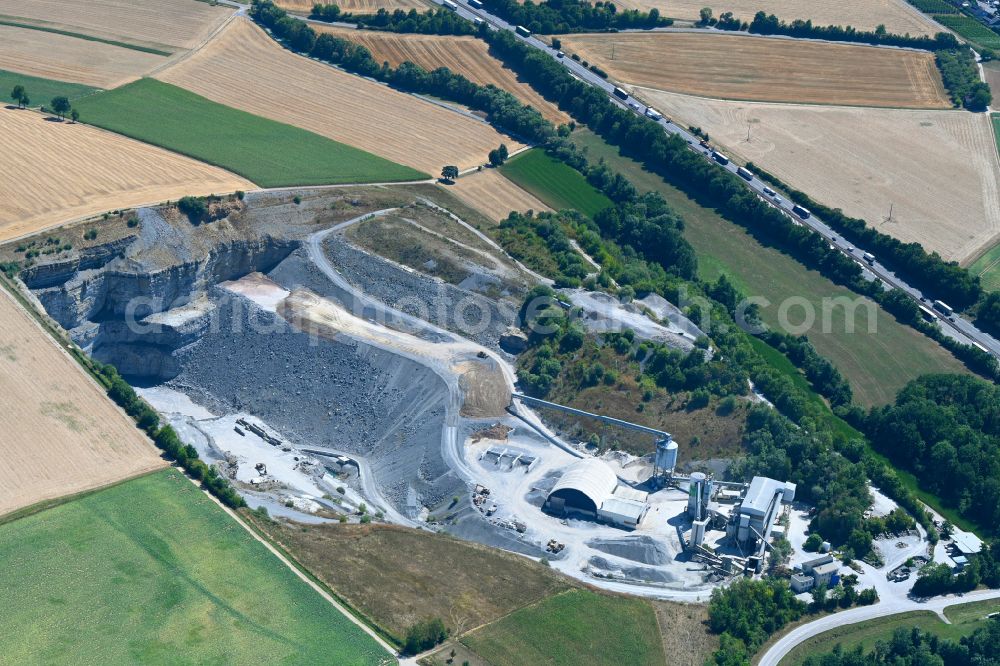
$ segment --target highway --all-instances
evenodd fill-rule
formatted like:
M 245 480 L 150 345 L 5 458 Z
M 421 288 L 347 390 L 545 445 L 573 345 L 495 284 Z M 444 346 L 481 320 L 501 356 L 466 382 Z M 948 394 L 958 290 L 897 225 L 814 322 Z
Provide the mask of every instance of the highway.
M 793 204 L 785 198 L 767 195 L 764 191 L 766 184 L 756 177 L 750 180 L 740 179 L 743 183 L 770 204 L 782 211 L 794 221 L 806 226 L 822 236 L 829 244 L 855 261 L 862 269 L 868 279 L 880 279 L 887 289 L 897 288 L 905 292 L 919 304 L 928 307 L 937 296 L 925 294 L 910 285 L 876 260 L 869 264 L 863 260 L 864 248 L 855 247 L 815 215 L 802 219 L 793 212 Z M 458 14 L 469 20 L 480 19 L 496 29 L 513 32 L 517 39 L 545 53 L 567 68 L 574 77 L 605 91 L 610 99 L 623 108 L 629 109 L 638 115 L 645 115 L 647 108 L 642 102 L 629 96 L 627 100 L 621 100 L 613 94 L 614 85 L 569 57 L 559 57 L 557 50 L 534 36 L 524 37 L 516 33 L 514 26 L 482 9 L 473 8 L 466 0 L 454 0 Z M 942 316 L 939 321 L 942 331 L 947 335 L 965 344 L 979 343 L 995 357 L 1000 358 L 1000 341 L 975 327 L 973 323 L 956 314 L 950 319 Z M 656 122 L 669 134 L 677 135 L 688 143 L 689 148 L 720 167 L 736 174 L 738 166 L 731 161 L 724 165 L 713 159 L 711 151 L 700 146 L 699 139 L 684 128 L 665 118 Z

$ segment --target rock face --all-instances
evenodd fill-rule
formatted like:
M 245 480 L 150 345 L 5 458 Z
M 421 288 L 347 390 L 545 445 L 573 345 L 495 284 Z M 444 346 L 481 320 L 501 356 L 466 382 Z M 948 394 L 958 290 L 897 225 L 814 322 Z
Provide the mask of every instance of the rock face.
M 499 342 L 501 349 L 513 355 L 519 354 L 526 350 L 528 345 L 528 339 L 524 332 L 513 326 L 506 329 L 500 337 Z

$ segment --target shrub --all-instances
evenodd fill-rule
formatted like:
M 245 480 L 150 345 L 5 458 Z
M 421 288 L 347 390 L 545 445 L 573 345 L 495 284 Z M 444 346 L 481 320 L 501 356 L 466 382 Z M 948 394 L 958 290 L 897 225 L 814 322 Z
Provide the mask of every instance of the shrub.
M 443 642 L 449 634 L 441 618 L 431 618 L 416 623 L 407 630 L 404 645 L 404 652 L 409 655 L 415 655 L 425 651 Z

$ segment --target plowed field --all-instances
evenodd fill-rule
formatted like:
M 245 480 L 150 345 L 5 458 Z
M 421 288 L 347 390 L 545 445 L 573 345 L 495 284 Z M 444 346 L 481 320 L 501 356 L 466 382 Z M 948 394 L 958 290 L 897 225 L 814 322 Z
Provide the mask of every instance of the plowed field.
M 524 212 L 531 209 L 536 212 L 552 210 L 535 197 L 512 182 L 495 169 L 484 169 L 483 171 L 466 175 L 458 179 L 455 184 L 447 187 L 447 191 L 453 194 L 466 204 L 493 220 L 498 222 L 506 218 L 511 211 Z
M 382 8 L 392 11 L 398 9 L 406 10 L 415 9 L 421 11 L 432 8 L 435 4 L 421 0 L 341 0 L 336 3 L 343 12 L 359 14 L 373 14 Z M 275 4 L 291 12 L 304 13 L 309 13 L 315 3 L 314 0 L 278 0 Z

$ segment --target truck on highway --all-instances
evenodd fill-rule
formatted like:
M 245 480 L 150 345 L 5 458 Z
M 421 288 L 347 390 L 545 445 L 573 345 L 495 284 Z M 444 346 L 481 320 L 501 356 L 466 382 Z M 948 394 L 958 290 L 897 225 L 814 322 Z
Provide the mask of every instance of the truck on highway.
M 800 205 L 795 204 L 792 209 L 795 214 L 803 220 L 807 219 L 811 216 L 811 212 L 807 209 Z
M 716 150 L 713 150 L 712 155 L 713 159 L 719 163 L 723 165 L 727 165 L 730 161 L 728 157 Z
M 484 6 L 482 0 L 468 0 L 469 6 L 475 9 L 482 9 Z
M 926 321 L 933 323 L 938 321 L 939 319 L 938 315 L 924 305 L 920 305 L 919 307 L 922 318 Z
M 614 96 L 620 99 L 625 100 L 629 97 L 628 93 L 624 90 L 618 87 L 614 87 L 613 92 Z
M 737 174 L 741 177 L 748 181 L 752 181 L 754 178 L 754 174 L 746 168 L 741 166 L 737 170 Z
M 523 26 L 518 25 L 515 28 L 515 33 L 522 37 L 527 38 L 531 36 L 531 32 Z
M 645 111 L 645 115 L 655 121 L 659 121 L 663 118 L 662 114 L 658 112 L 658 111 L 651 107 L 647 107 Z
M 875 261 L 874 255 L 868 252 L 863 252 L 862 257 L 868 264 L 873 265 Z
M 451 0 L 442 0 L 442 5 L 446 8 L 452 11 L 457 11 L 458 7 L 456 3 Z
M 933 303 L 933 307 L 940 312 L 948 317 L 952 316 L 954 312 L 952 308 L 941 300 L 934 300 Z

